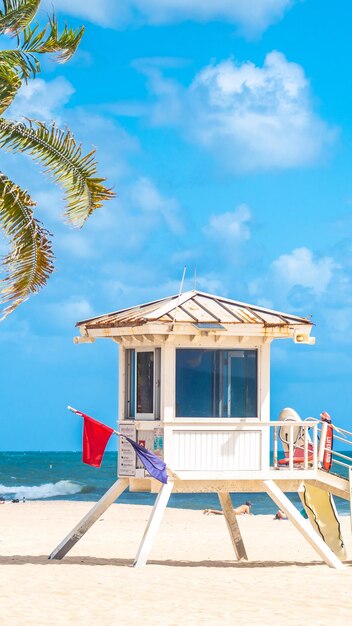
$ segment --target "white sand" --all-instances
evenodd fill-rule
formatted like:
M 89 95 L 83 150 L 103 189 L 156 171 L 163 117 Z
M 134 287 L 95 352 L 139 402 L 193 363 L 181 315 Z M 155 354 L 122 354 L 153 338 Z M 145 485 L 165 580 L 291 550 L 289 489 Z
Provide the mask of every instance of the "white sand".
M 92 503 L 54 502 L 27 502 L 16 504 L 8 503 L 0 506 L 1 531 L 0 540 L 0 626 L 50 626 L 63 625 L 108 626 L 145 624 L 175 626 L 267 624 L 336 626 L 352 623 L 352 561 L 348 561 L 344 571 L 332 570 L 322 562 L 289 521 L 274 521 L 271 516 L 243 516 L 238 518 L 250 561 L 236 563 L 231 543 L 223 516 L 204 516 L 201 511 L 167 509 L 147 567 L 138 570 L 131 568 L 151 507 L 114 504 L 90 530 L 62 561 L 48 561 L 47 556 L 90 508 Z M 342 525 L 349 554 L 352 559 L 352 544 L 349 517 L 342 517 Z

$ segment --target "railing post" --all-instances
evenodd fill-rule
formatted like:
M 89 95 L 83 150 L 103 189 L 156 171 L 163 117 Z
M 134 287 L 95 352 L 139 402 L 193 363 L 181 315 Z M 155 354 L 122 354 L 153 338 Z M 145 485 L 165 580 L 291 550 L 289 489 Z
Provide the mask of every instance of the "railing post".
M 318 469 L 318 433 L 317 424 L 316 422 L 313 426 L 313 469 L 316 470 Z
M 276 470 L 278 466 L 278 428 L 275 424 L 274 429 L 274 451 L 273 465 Z
M 290 425 L 289 428 L 289 469 L 292 470 L 293 468 L 294 445 L 293 438 L 293 425 Z
M 309 432 L 309 428 L 305 423 L 304 428 L 304 469 L 308 469 L 308 446 Z

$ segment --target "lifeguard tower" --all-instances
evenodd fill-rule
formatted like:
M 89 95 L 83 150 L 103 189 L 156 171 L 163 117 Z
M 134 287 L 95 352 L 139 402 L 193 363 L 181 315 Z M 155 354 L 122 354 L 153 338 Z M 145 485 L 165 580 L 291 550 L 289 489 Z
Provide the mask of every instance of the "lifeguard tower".
M 193 290 L 185 293 L 78 322 L 80 336 L 75 338 L 76 343 L 93 342 L 98 338 L 107 338 L 119 344 L 119 391 L 118 430 L 164 458 L 169 471 L 169 482 L 164 485 L 150 477 L 127 442 L 119 438 L 118 480 L 103 497 L 53 552 L 49 558 L 62 558 L 106 509 L 125 490 L 159 492 L 135 561 L 135 566 L 140 567 L 145 564 L 171 492 L 217 492 L 237 557 L 246 560 L 247 555 L 230 497 L 231 492 L 267 492 L 324 560 L 332 567 L 343 567 L 341 560 L 288 499 L 284 492 L 302 492 L 305 485 L 312 485 L 320 491 L 350 499 L 349 481 L 321 470 L 321 462 L 325 447 L 324 427 L 319 441 L 318 434 L 321 424 L 315 419 L 299 422 L 304 441 L 300 464 L 295 463 L 294 449 L 297 427 L 293 422 L 288 425 L 288 450 L 286 463 L 281 465 L 277 438 L 283 423 L 270 418 L 270 344 L 275 339 L 291 339 L 297 344 L 313 344 L 315 340 L 310 335 L 313 324 L 307 319 Z

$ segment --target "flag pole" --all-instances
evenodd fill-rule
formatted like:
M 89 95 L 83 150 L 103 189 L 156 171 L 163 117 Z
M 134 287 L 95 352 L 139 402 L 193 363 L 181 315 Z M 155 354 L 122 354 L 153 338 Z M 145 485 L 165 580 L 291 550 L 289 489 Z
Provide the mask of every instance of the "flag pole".
M 82 412 L 74 408 L 69 405 L 68 404 L 67 409 L 74 413 L 83 417 L 83 416 Z M 119 436 L 124 436 L 120 432 L 114 429 L 112 429 L 114 434 L 115 434 Z
M 68 405 L 67 408 L 69 410 L 74 413 L 83 417 L 83 413 L 80 411 Z M 115 434 L 120 437 L 122 437 L 126 439 L 126 436 L 124 435 L 119 431 L 115 429 L 112 429 L 114 434 Z
M 118 436 L 121 437 L 130 443 L 132 443 L 131 442 L 128 437 L 119 431 L 112 428 L 112 432 Z M 176 473 L 164 463 L 164 466 L 166 470 L 170 475 L 173 479 L 177 479 L 178 477 Z M 80 417 L 84 417 L 85 414 L 69 405 L 68 404 L 67 409 L 76 414 L 82 416 Z M 143 459 L 142 461 L 142 462 L 144 466 Z M 147 448 L 146 451 L 148 452 Z

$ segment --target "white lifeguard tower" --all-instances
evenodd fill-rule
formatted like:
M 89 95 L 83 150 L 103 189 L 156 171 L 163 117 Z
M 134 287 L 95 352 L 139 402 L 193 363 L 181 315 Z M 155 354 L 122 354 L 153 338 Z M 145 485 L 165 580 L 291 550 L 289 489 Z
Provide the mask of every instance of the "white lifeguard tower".
M 150 477 L 138 460 L 131 446 L 119 438 L 118 480 L 103 497 L 53 552 L 49 558 L 62 558 L 113 501 L 128 487 L 132 491 L 150 491 L 159 493 L 135 561 L 137 567 L 145 564 L 171 492 L 217 492 L 238 559 L 248 558 L 230 498 L 230 492 L 266 492 L 285 513 L 325 561 L 332 567 L 342 567 L 341 561 L 286 496 L 285 492 L 301 492 L 304 483 L 349 499 L 349 481 L 320 470 L 325 443 L 318 441 L 319 422 L 314 419 L 299 423 L 306 435 L 302 461 L 297 465 L 294 459 L 295 426 L 289 426 L 287 464 L 279 465 L 278 434 L 282 423 L 270 417 L 270 344 L 275 339 L 292 339 L 295 343 L 313 344 L 315 340 L 310 337 L 312 323 L 307 319 L 193 290 L 184 293 L 76 323 L 81 336 L 75 338 L 76 343 L 93 342 L 98 338 L 109 338 L 119 344 L 119 391 L 118 430 L 164 458 L 169 470 L 169 481 L 165 486 Z M 274 453 L 271 459 L 271 443 Z

